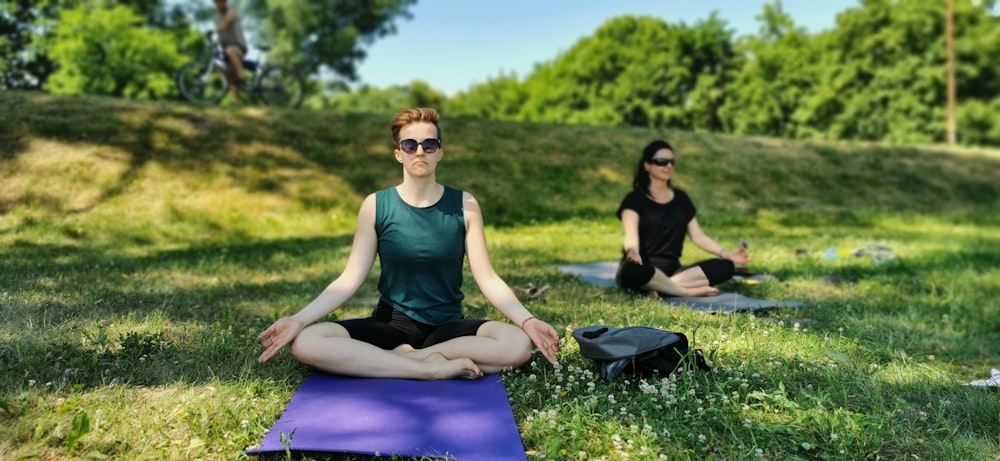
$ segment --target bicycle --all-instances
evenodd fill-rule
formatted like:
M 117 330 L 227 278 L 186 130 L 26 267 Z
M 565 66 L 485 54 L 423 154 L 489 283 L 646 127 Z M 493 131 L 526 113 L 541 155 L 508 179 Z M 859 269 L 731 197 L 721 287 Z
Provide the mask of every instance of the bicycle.
M 216 105 L 223 99 L 229 90 L 230 81 L 226 77 L 228 72 L 225 53 L 218 40 L 206 34 L 206 40 L 211 51 L 204 57 L 186 64 L 177 72 L 176 81 L 181 95 L 190 102 L 202 105 Z M 271 47 L 258 45 L 254 47 L 263 53 L 260 60 L 243 59 L 244 71 L 248 74 L 241 91 L 264 102 L 268 105 L 295 108 L 300 105 L 304 96 L 305 84 L 300 75 L 286 68 L 268 63 L 265 54 Z

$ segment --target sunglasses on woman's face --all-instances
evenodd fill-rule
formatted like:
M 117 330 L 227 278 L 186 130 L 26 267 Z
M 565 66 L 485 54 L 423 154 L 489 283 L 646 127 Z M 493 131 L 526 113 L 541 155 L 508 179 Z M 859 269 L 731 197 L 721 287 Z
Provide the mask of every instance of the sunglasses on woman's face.
M 421 142 L 419 142 L 414 139 L 405 139 L 398 142 L 400 147 L 406 154 L 416 154 L 418 146 L 422 147 L 425 153 L 431 154 L 441 147 L 441 140 L 434 138 L 428 138 Z
M 676 160 L 673 158 L 654 158 L 647 161 L 647 163 L 661 167 L 664 167 L 668 165 L 676 165 Z

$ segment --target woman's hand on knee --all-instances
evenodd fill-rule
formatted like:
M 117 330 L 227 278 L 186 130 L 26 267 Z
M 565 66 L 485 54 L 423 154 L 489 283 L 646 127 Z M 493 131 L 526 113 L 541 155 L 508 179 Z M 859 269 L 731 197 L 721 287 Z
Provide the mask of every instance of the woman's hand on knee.
M 532 317 L 522 325 L 522 329 L 529 337 L 534 344 L 548 361 L 553 364 L 557 364 L 557 359 L 556 355 L 559 349 L 560 341 L 557 333 L 553 327 L 547 323 L 535 317 Z
M 290 343 L 295 339 L 305 326 L 303 322 L 293 317 L 283 317 L 276 321 L 259 335 L 258 339 L 261 345 L 265 347 L 265 351 L 258 357 L 258 363 L 263 363 L 275 355 L 284 347 Z
M 625 257 L 628 262 L 639 265 L 642 265 L 642 259 L 637 249 L 633 247 L 631 247 L 625 250 Z

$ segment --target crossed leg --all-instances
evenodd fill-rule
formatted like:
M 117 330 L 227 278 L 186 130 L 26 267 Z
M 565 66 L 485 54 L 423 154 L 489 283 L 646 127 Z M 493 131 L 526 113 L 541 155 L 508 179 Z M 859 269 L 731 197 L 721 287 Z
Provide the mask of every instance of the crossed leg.
M 661 293 L 674 296 L 691 296 L 695 297 L 714 296 L 718 294 L 719 290 L 711 286 L 708 278 L 702 269 L 698 265 L 676 273 L 672 276 L 667 276 L 661 269 L 656 269 L 651 280 L 641 287 L 642 290 L 648 290 L 654 293 Z
M 303 330 L 292 343 L 291 351 L 294 358 L 303 363 L 333 374 L 363 377 L 419 379 L 425 380 L 458 378 L 479 379 L 484 373 L 495 373 L 509 366 L 519 366 L 531 358 L 532 344 L 528 336 L 512 325 L 501 322 L 491 321 L 482 325 L 475 336 L 458 337 L 424 349 L 401 347 L 394 350 L 386 350 L 352 338 L 344 327 L 335 323 L 322 323 L 311 325 Z
M 421 349 L 415 349 L 408 345 L 399 346 L 393 351 L 415 359 L 422 359 L 437 354 L 450 358 L 464 357 L 473 360 L 483 373 L 498 373 L 505 368 L 521 366 L 530 360 L 534 345 L 526 334 L 515 326 L 500 321 L 489 321 L 480 326 L 475 336 L 462 336 Z

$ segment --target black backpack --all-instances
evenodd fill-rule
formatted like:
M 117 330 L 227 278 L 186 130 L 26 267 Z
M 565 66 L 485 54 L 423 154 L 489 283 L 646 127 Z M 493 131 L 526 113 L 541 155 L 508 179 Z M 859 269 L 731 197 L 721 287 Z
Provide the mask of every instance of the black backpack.
M 601 325 L 594 325 L 575 329 L 572 334 L 579 344 L 582 355 L 593 360 L 600 375 L 605 381 L 610 381 L 624 372 L 640 377 L 667 376 L 681 366 L 689 370 L 699 369 L 705 371 L 712 371 L 700 350 L 690 351 L 687 337 L 683 334 L 654 328 L 637 326 L 618 328 Z

